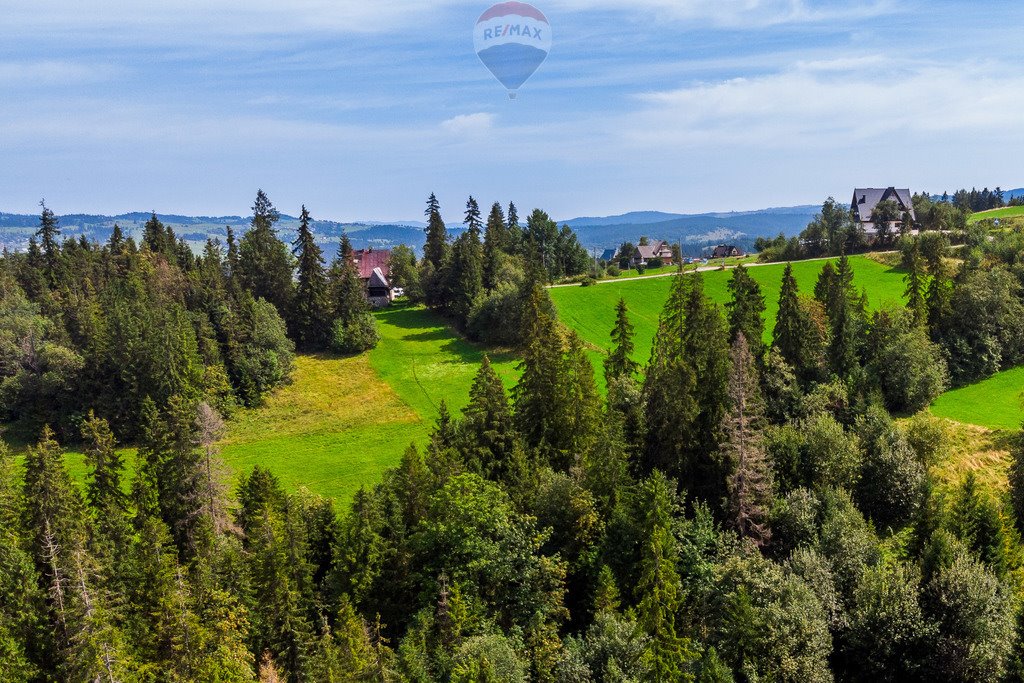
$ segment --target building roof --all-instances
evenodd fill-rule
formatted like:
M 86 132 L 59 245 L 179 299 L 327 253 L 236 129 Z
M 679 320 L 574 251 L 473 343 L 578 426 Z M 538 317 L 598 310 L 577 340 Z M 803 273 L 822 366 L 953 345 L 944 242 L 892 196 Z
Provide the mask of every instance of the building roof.
M 368 283 L 370 288 L 386 288 L 390 289 L 390 285 L 384 273 L 380 267 L 376 267 L 371 272 Z
M 382 276 L 386 279 L 390 274 L 390 258 L 391 254 L 390 250 L 381 250 L 365 249 L 353 252 L 353 258 L 359 270 L 359 278 L 366 280 L 370 279 L 375 269 L 380 269 Z
M 853 200 L 851 205 L 856 219 L 860 222 L 869 222 L 876 205 L 883 201 L 892 200 L 898 204 L 901 211 L 910 213 L 912 219 L 917 220 L 914 211 L 910 189 L 890 187 L 887 188 L 858 188 L 854 190 Z
M 617 249 L 606 249 L 603 253 L 601 257 L 601 261 L 610 261 L 614 259 L 617 253 Z
M 663 255 L 671 255 L 671 249 L 665 241 L 659 240 L 646 245 L 637 246 L 638 253 L 641 259 L 646 260 L 659 257 Z M 668 254 L 665 253 L 667 249 Z

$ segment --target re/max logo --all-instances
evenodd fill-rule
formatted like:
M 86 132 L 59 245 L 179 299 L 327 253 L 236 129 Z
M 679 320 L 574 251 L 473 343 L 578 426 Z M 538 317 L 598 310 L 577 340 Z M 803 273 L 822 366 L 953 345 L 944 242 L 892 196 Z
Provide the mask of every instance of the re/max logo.
M 543 40 L 541 29 L 517 24 L 505 24 L 507 25 L 488 28 L 484 29 L 483 38 L 485 41 L 508 36 L 520 36 L 537 40 Z

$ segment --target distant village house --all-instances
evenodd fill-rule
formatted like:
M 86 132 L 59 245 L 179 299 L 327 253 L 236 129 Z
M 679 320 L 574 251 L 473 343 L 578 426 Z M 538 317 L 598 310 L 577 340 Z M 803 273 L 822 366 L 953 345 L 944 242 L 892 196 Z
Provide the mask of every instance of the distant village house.
M 390 282 L 390 250 L 375 250 L 371 248 L 353 252 L 353 259 L 359 271 L 359 276 L 366 287 L 367 296 L 371 304 L 375 307 L 385 307 L 394 301 L 395 291 Z
M 745 252 L 737 246 L 731 245 L 717 245 L 714 249 L 711 255 L 711 259 L 718 259 L 734 257 L 745 257 Z
M 658 258 L 665 265 L 673 265 L 673 253 L 671 247 L 668 242 L 661 240 L 657 240 L 645 245 L 641 245 L 637 247 L 637 253 L 634 259 L 636 264 L 642 263 L 646 265 L 651 261 Z
M 909 214 L 911 220 L 916 221 L 916 216 L 913 208 L 911 190 L 907 189 L 900 189 L 893 187 L 886 188 L 855 188 L 851 207 L 851 211 L 855 221 L 861 226 L 868 237 L 874 237 L 877 233 L 877 227 L 874 222 L 874 211 L 879 204 L 885 201 L 892 201 L 897 205 L 901 219 L 904 214 Z M 896 231 L 902 226 L 902 220 L 894 220 L 889 223 L 890 231 Z

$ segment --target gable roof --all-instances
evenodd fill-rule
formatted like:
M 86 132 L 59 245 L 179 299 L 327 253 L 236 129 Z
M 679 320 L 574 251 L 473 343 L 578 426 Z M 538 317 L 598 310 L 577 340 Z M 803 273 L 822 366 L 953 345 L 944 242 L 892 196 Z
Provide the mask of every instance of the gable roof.
M 671 250 L 667 243 L 662 240 L 658 240 L 646 245 L 638 246 L 637 250 L 641 259 L 646 260 L 658 257 L 662 255 L 670 256 Z M 669 253 L 666 254 L 666 249 Z
M 385 288 L 390 289 L 390 285 L 385 275 L 380 267 L 376 267 L 371 272 L 368 285 L 372 288 Z
M 912 219 L 917 220 L 913 207 L 910 189 L 890 187 L 887 188 L 855 188 L 851 206 L 856 219 L 861 222 L 869 222 L 873 211 L 881 201 L 892 200 L 898 204 L 902 212 L 909 212 Z
M 601 256 L 601 260 L 606 261 L 610 261 L 614 259 L 617 253 L 617 249 L 606 249 Z
M 365 280 L 370 279 L 375 269 L 380 269 L 383 277 L 389 276 L 390 272 L 390 258 L 391 254 L 390 250 L 381 250 L 365 249 L 353 252 L 353 258 L 359 270 L 359 277 Z

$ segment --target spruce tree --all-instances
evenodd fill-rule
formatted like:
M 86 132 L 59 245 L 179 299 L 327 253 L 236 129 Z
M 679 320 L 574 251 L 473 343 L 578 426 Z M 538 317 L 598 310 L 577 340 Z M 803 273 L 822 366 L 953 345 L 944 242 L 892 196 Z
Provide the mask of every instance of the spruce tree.
M 293 295 L 293 259 L 286 244 L 279 239 L 274 227 L 281 216 L 264 192 L 259 189 L 253 208 L 251 226 L 240 242 L 238 252 L 238 275 L 241 286 L 250 292 L 254 298 L 262 298 L 273 304 L 282 318 L 289 313 Z
M 747 340 L 748 346 L 756 358 L 763 354 L 763 347 L 765 299 L 761 291 L 760 285 L 750 275 L 745 266 L 739 265 L 733 271 L 728 286 L 732 298 L 726 305 L 729 324 L 730 342 L 734 341 L 741 332 Z
M 829 329 L 828 359 L 833 372 L 841 378 L 846 378 L 857 367 L 861 338 L 866 324 L 858 312 L 858 299 L 853 286 L 853 273 L 848 257 L 844 254 L 840 258 L 830 299 L 824 303 Z
M 560 465 L 564 470 L 583 464 L 583 460 L 596 444 L 601 418 L 601 404 L 594 378 L 594 368 L 577 333 L 573 330 L 568 336 L 565 358 L 565 379 L 562 384 L 563 394 L 560 398 L 559 404 L 563 413 L 559 447 L 563 452 Z
M 926 296 L 926 289 L 924 269 L 924 262 L 921 256 L 919 242 L 915 239 L 912 245 L 907 266 L 907 272 L 903 279 L 906 284 L 905 295 L 907 299 L 907 307 L 911 312 L 913 322 L 915 326 L 927 325 L 928 310 Z
M 296 239 L 293 243 L 293 253 L 297 260 L 297 276 L 296 293 L 291 312 L 292 327 L 296 344 L 300 349 L 322 349 L 326 347 L 330 332 L 328 286 L 322 251 L 317 243 L 310 226 L 312 219 L 304 204 L 301 210 L 299 227 Z
M 510 203 L 507 213 L 507 224 L 509 240 L 509 249 L 510 253 L 517 253 L 523 256 L 523 237 L 522 230 L 519 224 L 518 210 L 514 203 Z
M 514 414 L 517 427 L 527 446 L 535 450 L 549 460 L 555 455 L 554 451 L 560 441 L 560 428 L 562 384 L 565 377 L 564 341 L 552 316 L 545 310 L 546 292 L 539 286 L 534 288 L 527 303 L 526 330 L 525 338 L 529 340 L 517 369 L 521 371 L 520 379 L 513 391 Z
M 798 297 L 798 287 L 792 271 L 792 263 L 787 263 L 783 275 L 777 316 L 773 334 L 773 346 L 778 349 L 785 361 L 792 367 L 800 369 L 804 354 L 800 344 L 803 338 L 801 327 L 805 323 Z
M 475 232 L 478 240 L 480 239 L 483 227 L 482 216 L 478 203 L 471 195 L 468 199 L 465 212 L 464 222 L 469 232 Z
M 643 512 L 642 524 L 644 541 L 641 547 L 640 574 L 635 591 L 641 598 L 637 609 L 637 621 L 651 639 L 650 652 L 653 680 L 660 681 L 684 680 L 689 663 L 696 657 L 688 640 L 679 635 L 676 621 L 683 602 L 683 587 L 678 573 L 679 551 L 673 532 L 673 486 L 660 472 L 655 471 L 640 487 L 640 508 Z
M 349 325 L 369 310 L 369 303 L 366 294 L 366 290 L 359 276 L 359 272 L 352 256 L 353 250 L 347 235 L 343 235 L 338 252 L 329 272 L 329 286 L 330 304 L 333 320 L 344 325 Z
M 741 332 L 733 342 L 730 355 L 731 367 L 728 390 L 731 405 L 723 423 L 724 439 L 722 449 L 730 475 L 727 481 L 730 514 L 734 527 L 740 536 L 752 539 L 759 547 L 767 544 L 771 536 L 767 521 L 772 495 L 771 468 L 762 444 L 763 406 L 755 361 Z
M 503 383 L 491 365 L 489 358 L 485 355 L 470 391 L 470 403 L 463 409 L 458 438 L 464 461 L 471 471 L 477 472 L 490 479 L 501 482 L 511 482 L 520 474 L 515 467 L 515 455 L 517 447 L 517 439 L 511 410 Z
M 445 264 L 448 250 L 448 241 L 447 230 L 440 213 L 439 203 L 433 192 L 429 198 L 425 214 L 429 220 L 426 230 L 427 237 L 424 249 L 424 257 L 433 267 L 435 272 L 439 272 Z
M 505 215 L 500 204 L 495 202 L 492 206 L 486 225 L 484 237 L 484 245 L 483 284 L 486 290 L 493 290 L 497 285 L 497 278 L 502 256 L 510 251 L 509 231 L 505 223 Z
M 464 326 L 468 320 L 474 303 L 483 289 L 483 254 L 479 229 L 470 228 L 456 239 L 452 247 L 449 267 L 446 272 L 448 284 L 445 289 L 448 293 L 447 304 L 448 310 L 460 326 Z
M 645 374 L 643 394 L 646 431 L 644 464 L 647 470 L 658 469 L 686 480 L 693 475 L 689 461 L 690 445 L 693 423 L 699 411 L 695 398 L 696 376 L 692 365 L 684 350 L 683 341 L 688 277 L 680 274 L 673 277 L 669 298 L 663 310 L 653 346 L 651 358 Z
M 694 400 L 700 408 L 693 425 L 689 440 L 689 448 L 693 454 L 693 473 L 695 478 L 686 484 L 712 500 L 719 499 L 724 492 L 722 485 L 722 471 L 719 461 L 722 421 L 728 407 L 729 351 L 727 326 L 719 308 L 704 294 L 702 274 L 696 273 L 689 277 L 691 281 L 685 301 L 685 322 L 683 340 L 683 353 L 692 367 L 697 381 L 694 388 Z
M 628 310 L 624 299 L 620 298 L 616 308 L 616 322 L 611 334 L 611 338 L 614 344 L 613 350 L 604 361 L 604 368 L 606 383 L 610 384 L 613 380 L 623 377 L 634 378 L 639 370 L 639 363 L 633 360 L 632 356 L 635 347 L 633 342 L 634 328 L 628 317 Z
M 39 227 L 35 234 L 39 239 L 45 266 L 46 279 L 51 287 L 57 284 L 61 253 L 58 238 L 60 234 L 59 222 L 53 211 L 45 205 L 45 201 L 41 201 L 39 205 L 42 209 Z

